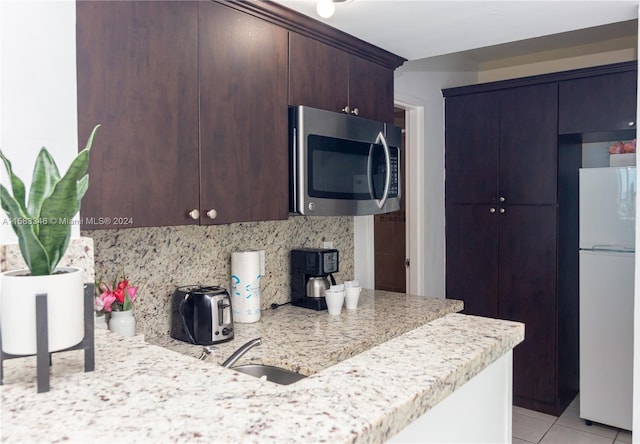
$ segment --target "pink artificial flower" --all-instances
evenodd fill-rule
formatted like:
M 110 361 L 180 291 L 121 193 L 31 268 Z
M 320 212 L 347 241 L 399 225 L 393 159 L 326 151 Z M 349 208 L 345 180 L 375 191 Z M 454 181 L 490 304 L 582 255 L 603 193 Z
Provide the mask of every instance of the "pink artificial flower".
M 630 142 L 623 144 L 623 153 L 635 153 L 636 151 L 636 147 L 634 143 Z
M 99 297 L 95 297 L 94 300 L 94 310 L 97 311 L 102 311 L 104 308 L 104 304 L 101 298 Z
M 609 155 L 610 154 L 619 154 L 623 153 L 624 144 L 621 142 L 616 142 L 608 148 Z
M 134 286 L 129 286 L 127 289 L 131 303 L 133 303 L 136 297 L 138 287 Z
M 116 299 L 115 295 L 111 292 L 109 291 L 105 291 L 99 295 L 100 299 L 101 299 L 104 306 L 104 310 L 108 312 L 112 312 L 112 308 L 111 306 Z

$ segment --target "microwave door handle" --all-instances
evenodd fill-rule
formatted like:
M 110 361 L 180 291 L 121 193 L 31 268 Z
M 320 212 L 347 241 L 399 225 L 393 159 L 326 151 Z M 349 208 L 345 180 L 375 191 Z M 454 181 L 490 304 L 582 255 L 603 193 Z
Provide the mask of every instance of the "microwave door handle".
M 370 146 L 368 157 L 367 169 L 367 173 L 368 185 L 369 195 L 371 199 L 375 199 L 374 187 L 373 178 L 374 171 L 373 170 L 373 155 L 375 143 L 371 143 Z
M 377 136 L 376 144 L 382 144 L 384 149 L 386 166 L 386 174 L 384 190 L 383 194 L 382 199 L 376 201 L 379 209 L 382 209 L 388 197 L 391 179 L 391 170 L 390 151 L 385 137 L 382 131 Z

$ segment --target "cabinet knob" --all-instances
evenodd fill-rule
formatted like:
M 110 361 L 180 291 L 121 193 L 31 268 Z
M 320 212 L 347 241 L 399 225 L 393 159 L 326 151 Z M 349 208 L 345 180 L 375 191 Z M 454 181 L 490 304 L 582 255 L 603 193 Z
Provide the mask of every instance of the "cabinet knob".
M 506 212 L 505 208 L 500 208 L 499 212 L 502 214 L 504 214 Z
M 217 216 L 217 211 L 215 209 L 211 209 L 206 213 L 209 218 L 211 219 L 215 219 Z
M 490 214 L 491 213 L 492 214 L 496 212 L 496 209 L 492 207 L 489 209 Z
M 635 125 L 635 121 L 629 121 L 628 124 L 629 127 L 633 127 Z
M 504 198 L 506 197 L 500 196 L 499 199 L 500 202 L 505 202 L 506 199 Z
M 359 111 L 357 107 L 356 108 L 355 107 L 351 113 L 352 113 L 352 114 L 357 116 L 359 113 Z
M 198 220 L 200 216 L 200 213 L 198 209 L 194 209 L 188 213 L 189 217 L 190 217 L 195 220 Z
M 348 105 L 346 106 L 342 109 L 342 112 L 349 114 L 351 111 L 350 107 Z

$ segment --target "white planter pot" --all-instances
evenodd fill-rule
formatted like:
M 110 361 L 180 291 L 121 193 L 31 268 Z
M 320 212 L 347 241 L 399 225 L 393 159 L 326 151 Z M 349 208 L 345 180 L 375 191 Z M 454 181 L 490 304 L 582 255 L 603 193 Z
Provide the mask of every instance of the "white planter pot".
M 0 274 L 0 326 L 2 338 L 2 351 L 14 355 L 28 355 L 36 353 L 36 325 L 35 306 L 36 294 L 47 293 L 48 348 L 50 352 L 62 350 L 80 343 L 84 337 L 84 286 L 82 269 L 60 267 L 55 270 L 62 273 L 45 276 L 30 276 L 28 270 L 9 271 Z

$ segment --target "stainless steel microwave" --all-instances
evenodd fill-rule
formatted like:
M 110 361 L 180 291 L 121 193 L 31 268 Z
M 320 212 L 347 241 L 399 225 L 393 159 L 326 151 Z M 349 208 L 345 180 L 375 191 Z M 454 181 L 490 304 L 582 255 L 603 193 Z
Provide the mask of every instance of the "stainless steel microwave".
M 401 187 L 400 175 L 401 161 L 401 129 L 396 126 L 346 114 L 317 109 L 304 106 L 290 107 L 290 211 L 306 215 L 330 216 L 353 215 L 369 215 L 393 212 L 400 209 Z

